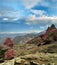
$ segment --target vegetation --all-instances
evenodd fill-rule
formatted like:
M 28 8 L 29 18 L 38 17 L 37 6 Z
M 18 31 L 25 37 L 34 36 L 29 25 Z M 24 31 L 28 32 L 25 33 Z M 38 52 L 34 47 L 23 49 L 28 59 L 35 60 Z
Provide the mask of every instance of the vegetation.
M 13 43 L 15 42 L 10 38 L 7 38 L 5 41 L 3 46 L 0 46 L 0 61 L 3 60 L 4 61 L 5 60 L 9 60 L 15 57 L 15 56 L 18 57 L 18 55 L 20 60 L 20 56 L 21 57 L 24 57 L 22 58 L 21 59 L 22 59 L 26 61 L 27 60 L 29 62 L 33 61 L 34 63 L 34 61 L 38 63 L 40 63 L 40 65 L 44 64 L 49 65 L 52 63 L 56 63 L 56 65 L 57 65 L 57 31 L 56 27 L 52 24 L 50 28 L 49 26 L 48 28 L 44 34 L 37 36 L 32 39 L 31 39 L 25 44 L 21 43 L 21 44 L 18 43 L 17 45 Z M 26 39 L 25 41 L 27 41 Z M 53 61 L 52 59 L 53 57 Z
M 5 46 L 9 47 L 13 47 L 14 45 L 14 43 L 12 39 L 11 38 L 7 38 L 4 43 Z
M 33 39 L 27 42 L 27 43 L 34 44 L 39 45 L 37 46 L 49 44 L 53 42 L 57 41 L 57 30 L 54 24 L 52 24 L 50 28 L 49 26 L 45 33 L 37 37 L 36 37 Z
M 16 50 L 13 49 L 14 44 L 12 40 L 9 38 L 8 37 L 5 41 L 3 46 L 0 46 L 0 61 L 8 60 L 14 58 L 14 57 L 16 54 Z
M 16 51 L 12 49 L 8 49 L 4 54 L 4 59 L 7 60 L 14 58 L 15 54 L 16 56 Z
M 0 62 L 3 62 L 4 60 L 4 54 L 6 50 L 7 52 L 7 49 L 2 46 L 0 46 Z

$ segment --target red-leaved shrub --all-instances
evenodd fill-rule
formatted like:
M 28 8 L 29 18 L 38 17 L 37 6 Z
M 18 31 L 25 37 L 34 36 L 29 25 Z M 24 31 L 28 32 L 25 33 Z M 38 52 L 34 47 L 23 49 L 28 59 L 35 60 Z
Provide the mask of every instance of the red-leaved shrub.
M 30 41 L 27 42 L 30 44 L 32 44 L 33 43 L 31 39 Z
M 44 40 L 46 40 L 47 36 L 46 34 L 47 33 L 43 34 L 41 38 Z
M 14 58 L 15 55 L 16 57 L 16 50 L 12 49 L 8 49 L 4 54 L 4 59 L 7 60 Z
M 11 38 L 7 38 L 4 43 L 4 45 L 9 47 L 13 47 L 14 43 L 12 39 Z

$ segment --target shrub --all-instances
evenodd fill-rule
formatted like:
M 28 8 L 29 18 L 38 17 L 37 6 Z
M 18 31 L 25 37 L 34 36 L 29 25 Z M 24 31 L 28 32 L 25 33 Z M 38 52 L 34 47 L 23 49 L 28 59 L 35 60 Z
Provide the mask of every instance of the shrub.
M 4 54 L 4 59 L 7 60 L 14 58 L 15 55 L 16 57 L 16 50 L 12 49 L 8 49 Z
M 57 35 L 54 35 L 54 40 L 57 41 Z
M 34 42 L 31 40 L 26 43 L 32 44 Z
M 0 62 L 3 62 L 5 60 L 3 59 L 5 51 L 7 51 L 7 48 L 6 48 L 2 46 L 0 46 Z
M 41 38 L 44 40 L 46 40 L 47 36 L 46 34 L 47 33 L 43 34 Z
M 13 47 L 14 43 L 12 39 L 11 38 L 7 38 L 4 43 L 4 45 L 9 47 Z
M 11 38 L 7 38 L 5 41 L 3 46 L 0 46 L 0 59 L 7 60 L 14 58 L 14 57 L 16 54 L 16 50 L 12 49 L 12 48 L 14 45 L 13 39 L 12 41 Z

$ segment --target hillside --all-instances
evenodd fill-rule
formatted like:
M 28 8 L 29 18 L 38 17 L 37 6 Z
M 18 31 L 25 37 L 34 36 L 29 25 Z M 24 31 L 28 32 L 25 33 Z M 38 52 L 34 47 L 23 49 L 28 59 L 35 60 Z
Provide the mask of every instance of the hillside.
M 4 43 L 4 45 L 9 46 L 10 46 L 13 50 L 17 51 L 16 54 L 17 55 L 13 57 L 15 58 L 11 60 L 6 60 L 5 61 L 2 65 L 4 65 L 8 64 L 10 61 L 10 64 L 13 65 L 20 65 L 18 64 L 23 65 L 35 65 L 36 63 L 36 65 L 40 64 L 40 65 L 44 64 L 49 65 L 55 63 L 57 65 L 57 29 L 53 23 L 49 28 L 48 26 L 48 28 L 44 33 L 39 35 L 40 34 L 34 34 L 36 35 L 30 34 L 28 34 L 23 36 L 19 36 L 15 37 L 15 40 L 10 39 L 12 38 L 7 38 Z M 15 62 L 11 62 L 12 60 Z M 6 47 L 5 51 L 7 49 Z M 9 47 L 7 48 L 10 49 Z M 10 54 L 12 53 L 11 51 Z M 16 40 L 16 44 L 15 42 Z M 2 51 L 4 51 L 3 49 Z M 8 57 L 10 57 L 9 55 Z M 7 63 L 5 62 L 8 61 L 7 62 Z M 26 44 L 23 44 L 24 43 Z
M 35 37 L 31 40 L 26 43 L 30 44 L 34 44 L 38 46 L 39 50 L 39 51 L 44 52 L 48 52 L 52 53 L 55 52 L 56 54 L 57 50 L 57 29 L 53 23 L 50 27 L 48 27 L 45 33 L 36 37 Z
M 50 27 L 49 26 L 45 33 L 36 37 L 35 37 L 31 40 L 26 43 L 33 44 L 37 44 L 39 47 L 39 45 L 43 45 L 51 43 L 57 41 L 57 27 L 56 29 L 55 25 L 52 24 Z
M 26 43 L 30 40 L 39 35 L 38 33 L 29 33 L 31 34 L 26 34 L 22 36 L 17 36 L 13 39 L 15 43 L 15 44 L 22 43 Z

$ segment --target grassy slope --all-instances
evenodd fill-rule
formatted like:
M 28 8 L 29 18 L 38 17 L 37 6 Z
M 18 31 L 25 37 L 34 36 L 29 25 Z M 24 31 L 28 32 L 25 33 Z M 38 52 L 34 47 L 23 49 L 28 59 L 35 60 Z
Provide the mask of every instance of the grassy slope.
M 47 52 L 53 52 L 57 53 L 57 42 L 53 42 L 53 43 L 45 45 L 39 46 L 39 51 L 44 52 L 42 51 Z

